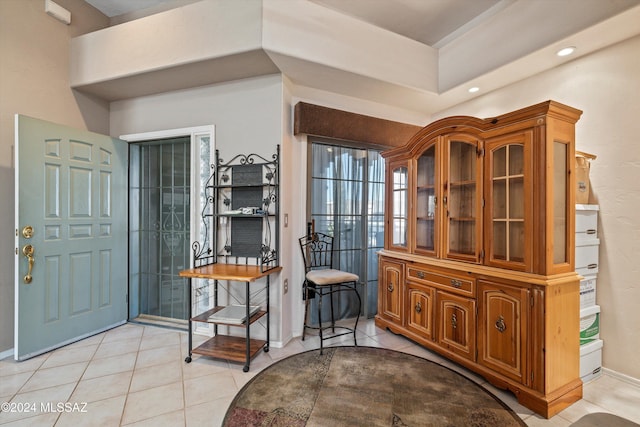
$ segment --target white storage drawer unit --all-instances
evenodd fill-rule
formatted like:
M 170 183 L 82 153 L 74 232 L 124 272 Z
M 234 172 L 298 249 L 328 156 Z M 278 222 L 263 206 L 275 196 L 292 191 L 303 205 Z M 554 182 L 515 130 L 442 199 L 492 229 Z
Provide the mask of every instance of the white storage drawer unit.
M 596 275 L 588 275 L 583 278 L 580 282 L 580 308 L 583 309 L 596 305 Z
M 599 205 L 592 205 L 576 204 L 576 221 L 575 226 L 576 236 L 576 240 L 587 240 L 597 238 L 598 224 L 598 217 Z
M 583 382 L 586 382 L 596 378 L 601 374 L 602 368 L 602 353 L 603 341 L 599 339 L 587 344 L 580 346 L 580 376 Z
M 600 329 L 600 306 L 595 305 L 590 307 L 580 310 L 580 345 L 583 345 L 599 339 Z
M 586 240 L 578 241 L 576 238 L 575 257 L 575 271 L 582 276 L 593 275 L 598 272 L 599 248 L 599 239 L 595 238 Z

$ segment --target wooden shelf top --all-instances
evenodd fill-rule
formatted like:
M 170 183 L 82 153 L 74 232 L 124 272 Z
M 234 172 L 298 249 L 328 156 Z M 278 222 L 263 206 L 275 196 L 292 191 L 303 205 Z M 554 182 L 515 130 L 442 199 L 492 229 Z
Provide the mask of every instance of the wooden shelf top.
M 261 272 L 261 267 L 256 265 L 229 264 L 217 263 L 190 269 L 183 270 L 179 272 L 179 276 L 184 277 L 210 279 L 238 281 L 247 282 L 251 282 L 271 274 L 276 273 L 282 270 L 281 266 L 274 267 Z

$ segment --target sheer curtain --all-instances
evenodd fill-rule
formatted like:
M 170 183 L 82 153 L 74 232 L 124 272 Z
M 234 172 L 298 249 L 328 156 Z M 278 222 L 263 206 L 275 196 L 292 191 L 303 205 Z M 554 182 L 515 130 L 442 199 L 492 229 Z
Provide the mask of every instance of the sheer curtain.
M 362 313 L 368 317 L 375 315 L 377 306 L 377 251 L 383 247 L 384 221 L 383 215 L 384 203 L 384 161 L 377 150 L 345 147 L 313 142 L 311 151 L 310 204 L 310 218 L 315 221 L 315 230 L 334 236 L 335 268 L 359 274 L 360 280 L 359 291 L 363 302 Z M 337 318 L 354 317 L 358 311 L 358 299 L 350 292 L 334 294 L 334 307 Z M 313 323 L 317 322 L 315 308 L 311 310 Z M 324 304 L 323 309 L 329 310 L 329 304 Z M 331 315 L 328 310 L 322 317 Z

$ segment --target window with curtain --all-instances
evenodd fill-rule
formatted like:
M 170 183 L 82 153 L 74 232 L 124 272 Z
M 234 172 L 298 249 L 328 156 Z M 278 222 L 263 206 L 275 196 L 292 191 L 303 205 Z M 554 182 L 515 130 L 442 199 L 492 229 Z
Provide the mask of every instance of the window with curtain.
M 378 264 L 376 252 L 383 248 L 384 223 L 384 161 L 378 150 L 338 146 L 320 142 L 312 142 L 310 153 L 311 157 L 310 180 L 310 217 L 315 223 L 315 231 L 321 232 L 334 236 L 334 267 L 360 275 L 360 285 L 359 291 L 363 301 L 362 313 L 368 317 L 374 317 L 377 309 Z M 338 293 L 334 302 L 337 317 L 346 318 L 355 316 L 358 312 L 357 299 L 351 292 Z

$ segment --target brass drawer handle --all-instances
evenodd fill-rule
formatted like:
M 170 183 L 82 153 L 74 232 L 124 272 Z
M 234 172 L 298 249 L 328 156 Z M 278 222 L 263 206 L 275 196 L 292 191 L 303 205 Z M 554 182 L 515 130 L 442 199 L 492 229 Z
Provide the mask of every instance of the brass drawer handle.
M 415 310 L 417 314 L 421 313 L 422 309 L 421 304 L 422 303 L 418 302 L 415 307 Z
M 504 319 L 502 315 L 500 315 L 497 320 L 495 324 L 496 329 L 500 332 L 503 333 L 506 329 L 506 325 L 504 321 Z
M 461 280 L 451 279 L 451 285 L 456 288 L 461 288 L 462 284 Z
M 393 292 L 394 288 L 393 282 L 392 284 L 391 282 L 388 286 L 388 288 L 387 288 L 389 292 Z
M 426 274 L 422 271 L 418 271 L 417 273 L 417 277 L 421 279 L 424 279 L 425 275 Z

